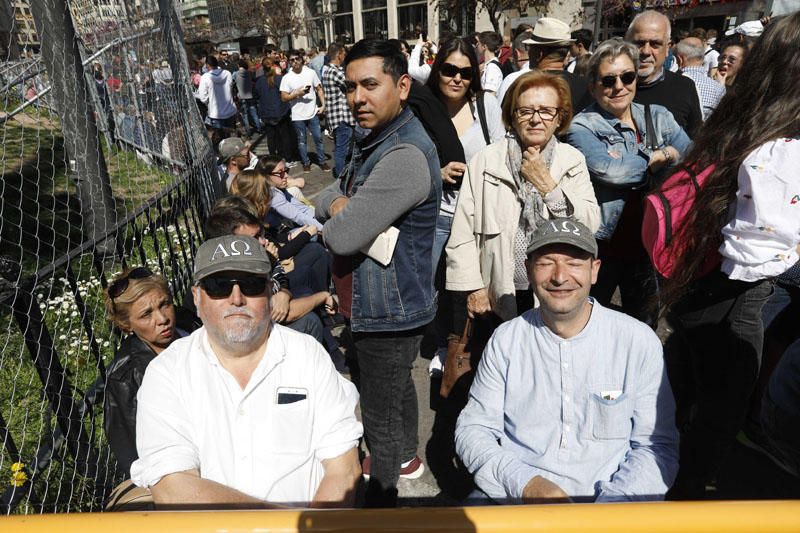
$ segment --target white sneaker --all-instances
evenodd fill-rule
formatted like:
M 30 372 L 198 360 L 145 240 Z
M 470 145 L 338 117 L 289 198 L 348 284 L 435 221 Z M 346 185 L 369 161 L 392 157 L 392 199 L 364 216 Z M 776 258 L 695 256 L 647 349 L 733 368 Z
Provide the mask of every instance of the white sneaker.
M 429 367 L 429 375 L 432 377 L 438 377 L 443 375 L 444 365 L 446 360 L 447 354 L 447 347 L 439 347 L 430 362 Z

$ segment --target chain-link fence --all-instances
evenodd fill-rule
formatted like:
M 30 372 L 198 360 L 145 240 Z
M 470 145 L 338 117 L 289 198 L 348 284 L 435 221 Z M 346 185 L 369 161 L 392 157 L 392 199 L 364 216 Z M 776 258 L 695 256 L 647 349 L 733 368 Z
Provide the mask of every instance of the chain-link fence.
M 102 410 L 106 365 L 113 359 L 119 338 L 105 320 L 102 292 L 109 278 L 125 266 L 145 264 L 167 277 L 178 301 L 186 294 L 203 216 L 213 198 L 213 182 L 217 178 L 211 148 L 195 103 L 174 0 L 32 0 L 28 9 L 23 1 L 8 2 L 14 14 L 10 30 L 0 31 L 0 50 L 15 50 L 0 59 L 0 167 L 2 195 L 0 202 L 0 479 L 0 504 L 5 512 L 28 513 L 100 510 L 105 495 L 121 478 L 102 431 Z M 21 51 L 15 49 L 15 31 L 26 15 L 34 21 L 39 44 Z

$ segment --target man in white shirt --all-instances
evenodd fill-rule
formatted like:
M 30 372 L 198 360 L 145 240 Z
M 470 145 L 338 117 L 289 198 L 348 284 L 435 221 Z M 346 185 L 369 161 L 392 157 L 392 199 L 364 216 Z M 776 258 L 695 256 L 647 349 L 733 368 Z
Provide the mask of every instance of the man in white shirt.
M 325 110 L 325 98 L 321 82 L 315 71 L 303 64 L 303 57 L 298 51 L 292 51 L 289 55 L 290 69 L 282 78 L 280 85 L 281 100 L 292 104 L 291 111 L 292 121 L 297 136 L 298 148 L 305 173 L 310 172 L 310 161 L 307 148 L 306 129 L 310 129 L 317 151 L 317 162 L 322 171 L 329 171 L 330 167 L 325 162 L 325 155 L 320 127 L 319 117 Z M 315 95 L 319 98 L 320 105 L 318 108 Z
M 254 507 L 270 507 L 277 503 L 317 506 L 352 506 L 361 471 L 356 448 L 363 429 L 354 412 L 358 396 L 354 386 L 337 373 L 324 349 L 310 337 L 270 321 L 270 261 L 263 247 L 253 237 L 228 235 L 206 241 L 196 252 L 194 302 L 204 326 L 189 336 L 175 342 L 149 365 L 137 397 L 137 446 L 139 458 L 130 469 L 134 484 L 150 488 L 156 505 L 197 504 Z
M 503 74 L 498 60 L 496 56 L 497 51 L 502 43 L 502 39 L 498 33 L 491 31 L 485 31 L 478 34 L 476 48 L 478 55 L 483 61 L 483 68 L 481 76 L 481 88 L 485 91 L 495 94 L 499 88 L 503 80 Z

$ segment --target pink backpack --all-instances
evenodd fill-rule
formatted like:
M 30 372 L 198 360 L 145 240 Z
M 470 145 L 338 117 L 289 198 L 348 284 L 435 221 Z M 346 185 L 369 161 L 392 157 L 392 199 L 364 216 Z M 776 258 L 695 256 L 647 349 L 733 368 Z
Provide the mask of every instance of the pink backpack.
M 642 242 L 657 272 L 666 278 L 670 278 L 674 271 L 676 260 L 682 250 L 682 243 L 673 243 L 673 238 L 685 221 L 687 215 L 693 208 L 696 194 L 716 167 L 712 164 L 697 174 L 691 168 L 683 168 L 666 179 L 656 190 L 645 197 L 642 230 Z M 716 250 L 707 258 L 700 275 L 704 275 L 719 265 L 721 258 Z

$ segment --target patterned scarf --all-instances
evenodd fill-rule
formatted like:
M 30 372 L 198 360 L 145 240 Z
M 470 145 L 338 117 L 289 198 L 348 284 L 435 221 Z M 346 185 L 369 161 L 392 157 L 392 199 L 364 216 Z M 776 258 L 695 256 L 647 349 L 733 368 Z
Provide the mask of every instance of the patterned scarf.
M 526 179 L 520 173 L 523 147 L 520 140 L 515 131 L 511 130 L 507 135 L 507 166 L 517 186 L 517 197 L 521 204 L 520 227 L 524 232 L 527 242 L 529 242 L 536 227 L 545 220 L 544 214 L 545 210 L 544 200 L 535 187 Z M 546 167 L 550 169 L 557 141 L 553 135 L 541 151 Z

